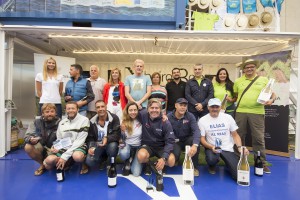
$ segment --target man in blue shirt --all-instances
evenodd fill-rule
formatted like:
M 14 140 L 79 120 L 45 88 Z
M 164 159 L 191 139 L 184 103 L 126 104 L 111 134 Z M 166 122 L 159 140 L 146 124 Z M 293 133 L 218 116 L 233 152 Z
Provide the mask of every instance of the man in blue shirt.
M 92 89 L 91 84 L 88 80 L 83 78 L 81 74 L 83 70 L 81 65 L 77 64 L 72 64 L 74 65 L 71 65 L 69 73 L 71 78 L 67 83 L 65 87 L 65 100 L 66 102 L 71 101 L 75 101 L 77 104 L 79 108 L 79 114 L 86 116 L 88 107 L 87 104 L 92 101 L 94 100 L 94 94 Z
M 194 166 L 194 176 L 199 176 L 198 165 L 198 159 L 200 150 L 199 146 L 200 140 L 200 131 L 195 118 L 193 114 L 187 111 L 187 107 L 188 101 L 184 98 L 178 98 L 175 104 L 175 108 L 172 113 L 168 113 L 168 118 L 171 123 L 172 127 L 174 131 L 175 137 L 174 153 L 177 163 L 180 157 L 181 150 L 184 150 L 186 145 L 190 145 L 191 147 L 189 154 L 192 158 Z

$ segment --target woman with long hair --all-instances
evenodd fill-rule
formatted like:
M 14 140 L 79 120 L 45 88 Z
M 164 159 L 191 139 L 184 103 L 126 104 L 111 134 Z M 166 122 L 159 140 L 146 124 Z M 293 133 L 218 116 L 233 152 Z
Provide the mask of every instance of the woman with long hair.
M 114 68 L 113 70 L 112 68 L 110 75 L 109 82 L 105 84 L 103 91 L 103 99 L 107 106 L 107 110 L 114 114 L 116 114 L 119 118 L 121 122 L 122 116 L 122 111 L 125 107 L 127 102 L 127 100 L 125 96 L 125 87 L 123 82 L 121 82 L 121 72 L 118 68 Z
M 122 133 L 122 142 L 120 142 L 119 151 L 120 158 L 124 161 L 124 165 L 122 174 L 125 176 L 129 175 L 131 171 L 134 176 L 139 176 L 141 172 L 143 166 L 139 163 L 137 158 L 135 154 L 137 149 L 139 148 L 141 144 L 142 126 L 140 122 L 138 120 L 138 113 L 139 111 L 138 106 L 135 102 L 131 102 L 126 105 L 126 106 L 123 112 L 123 119 L 121 127 Z
M 166 114 L 167 100 L 167 92 L 165 87 L 160 85 L 161 81 L 161 77 L 160 73 L 156 72 L 154 72 L 151 77 L 152 84 L 151 89 L 151 97 L 150 95 L 149 100 L 153 98 L 159 99 L 160 103 L 161 101 L 162 109 L 162 113 L 165 114 Z
M 235 108 L 234 102 L 235 102 L 237 98 L 234 96 L 233 87 L 233 82 L 230 80 L 228 71 L 224 68 L 220 68 L 217 72 L 215 82 L 213 83 L 214 91 L 214 96 L 222 101 L 227 93 L 226 99 L 227 103 L 225 112 L 229 114 L 232 114 Z
M 43 70 L 43 72 L 37 74 L 35 79 L 36 83 L 36 91 L 37 95 L 40 99 L 39 104 L 39 113 L 41 113 L 41 108 L 44 103 L 51 103 L 55 104 L 57 113 L 57 116 L 61 118 L 62 117 L 62 113 L 61 98 L 63 87 L 63 76 L 59 74 L 58 73 L 56 60 L 54 58 L 50 57 L 44 61 Z

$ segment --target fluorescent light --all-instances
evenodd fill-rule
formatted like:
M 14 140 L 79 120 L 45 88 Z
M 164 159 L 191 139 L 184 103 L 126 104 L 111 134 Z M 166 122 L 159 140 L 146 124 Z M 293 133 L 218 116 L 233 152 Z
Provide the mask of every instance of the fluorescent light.
M 122 55 L 143 55 L 162 56 L 202 56 L 221 57 L 235 57 L 248 56 L 252 56 L 249 54 L 244 54 L 238 53 L 234 54 L 216 53 L 172 53 L 154 52 L 117 52 L 99 51 L 95 51 L 89 50 L 91 51 L 74 50 L 73 53 L 78 54 L 99 54 Z
M 172 37 L 168 38 L 158 37 L 153 34 L 153 37 L 145 37 L 145 38 L 138 35 L 88 35 L 90 34 L 82 35 L 78 35 L 72 34 L 74 35 L 53 34 L 49 34 L 50 39 L 51 38 L 68 38 L 72 39 L 72 38 L 76 39 L 80 38 L 85 39 L 108 40 L 119 40 L 140 41 L 154 41 L 156 37 L 158 41 L 168 41 L 189 42 L 253 42 L 274 43 L 288 43 L 288 41 L 286 40 L 271 40 L 265 39 L 251 39 L 245 38 L 247 39 L 239 38 L 232 39 L 212 38 L 204 38 L 206 37 L 198 38 L 190 37 L 180 38 Z

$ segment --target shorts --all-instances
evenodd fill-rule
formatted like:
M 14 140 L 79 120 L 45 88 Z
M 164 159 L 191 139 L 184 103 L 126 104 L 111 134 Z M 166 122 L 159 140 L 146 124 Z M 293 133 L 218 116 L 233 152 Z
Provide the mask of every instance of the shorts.
M 34 148 L 39 151 L 40 151 L 43 157 L 44 160 L 47 156 L 48 156 L 52 154 L 50 150 L 51 149 L 46 146 L 43 146 L 39 141 L 38 143 L 34 145 Z
M 141 150 L 139 149 L 143 149 L 147 150 L 150 156 L 148 157 L 152 157 L 155 156 L 159 158 L 162 158 L 164 151 L 164 147 L 151 147 L 147 145 L 143 145 L 138 149 Z
M 81 152 L 85 155 L 87 155 L 88 149 L 87 144 L 83 144 L 83 145 L 75 149 L 74 152 L 76 151 L 80 151 Z M 55 154 L 53 155 L 56 155 L 57 157 L 61 157 L 62 154 L 68 150 L 66 149 L 61 149 Z

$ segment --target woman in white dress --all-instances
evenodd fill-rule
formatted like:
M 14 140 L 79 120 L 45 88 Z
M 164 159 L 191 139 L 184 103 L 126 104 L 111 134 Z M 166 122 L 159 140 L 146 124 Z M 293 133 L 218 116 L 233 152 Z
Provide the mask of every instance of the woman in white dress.
M 56 60 L 54 58 L 50 57 L 44 61 L 43 69 L 43 73 L 38 73 L 35 78 L 36 84 L 36 91 L 37 95 L 40 99 L 39 104 L 39 115 L 41 112 L 41 108 L 44 103 L 51 103 L 55 104 L 57 113 L 57 116 L 61 118 L 62 117 L 62 113 L 61 98 L 63 87 L 63 76 L 59 74 L 58 73 Z

